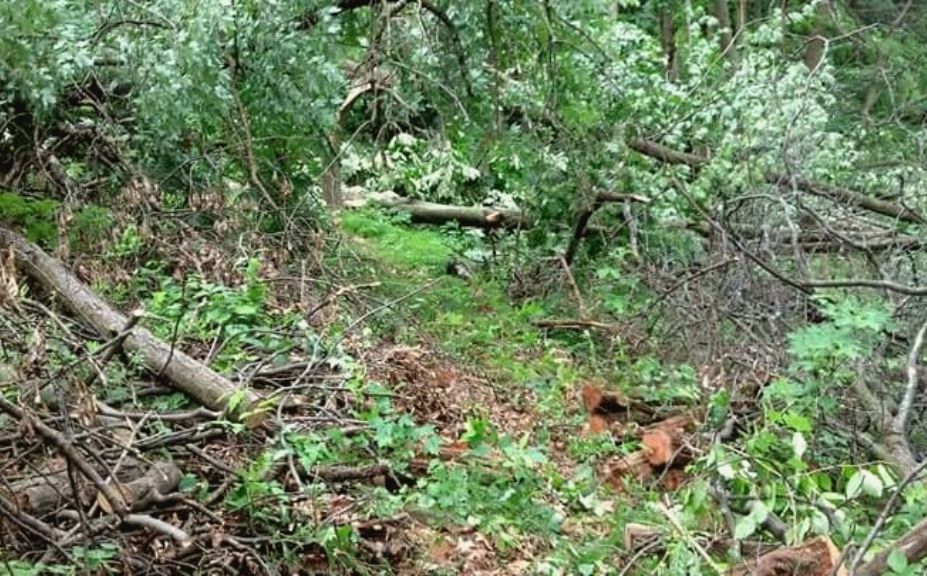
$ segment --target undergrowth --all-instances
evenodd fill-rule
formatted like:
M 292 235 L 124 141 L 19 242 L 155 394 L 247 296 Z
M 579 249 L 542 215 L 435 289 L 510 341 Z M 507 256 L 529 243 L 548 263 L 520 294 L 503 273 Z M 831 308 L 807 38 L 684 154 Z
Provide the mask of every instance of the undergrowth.
M 357 548 L 361 537 L 354 527 L 330 519 L 310 521 L 305 508 L 331 506 L 343 497 L 323 482 L 306 482 L 295 494 L 267 473 L 289 459 L 306 473 L 331 465 L 360 466 L 384 462 L 408 479 L 374 486 L 353 485 L 348 493 L 360 518 L 414 517 L 425 539 L 443 540 L 462 530 L 470 546 L 482 547 L 500 563 L 519 563 L 539 574 L 602 574 L 612 572 L 621 551 L 621 531 L 628 522 L 655 522 L 658 512 L 643 504 L 658 497 L 638 486 L 618 495 L 599 480 L 599 463 L 638 448 L 633 442 L 617 446 L 610 438 L 580 434 L 585 415 L 576 391 L 589 378 L 619 373 L 608 386 L 634 388 L 654 402 L 687 403 L 696 392 L 692 368 L 665 366 L 652 357 L 629 361 L 621 350 L 590 333 L 544 334 L 532 321 L 572 310 L 571 298 L 558 293 L 514 303 L 508 296 L 505 276 L 490 267 L 478 267 L 474 281 L 445 273 L 450 258 L 485 251 L 483 240 L 459 231 L 436 231 L 409 226 L 407 222 L 376 211 L 358 211 L 340 216 L 344 240 L 337 253 L 327 255 L 331 266 L 350 258 L 364 265 L 351 265 L 341 282 L 378 285 L 367 310 L 347 308 L 324 330 L 312 326 L 291 308 L 271 306 L 271 288 L 261 276 L 258 257 L 239 262 L 241 283 L 230 287 L 191 273 L 182 282 L 169 277 L 155 262 L 144 265 L 126 284 L 111 287 L 110 295 L 140 302 L 146 313 L 143 323 L 161 338 L 207 359 L 217 370 L 233 378 L 244 378 L 256 363 L 285 364 L 292 355 L 341 369 L 358 432 L 346 434 L 337 425 L 308 431 L 287 425 L 269 440 L 261 441 L 240 425 L 224 423 L 247 450 L 240 455 L 236 481 L 222 502 L 225 513 L 237 515 L 268 536 L 269 561 L 297 567 L 308 545 L 323 553 L 329 570 L 356 573 L 378 573 Z M 454 435 L 400 407 L 389 383 L 375 381 L 341 344 L 361 317 L 364 343 L 372 348 L 389 341 L 392 345 L 423 346 L 445 356 L 462 371 L 482 377 L 500 405 L 465 407 Z M 115 362 L 107 368 L 107 400 L 117 400 L 131 394 L 132 365 L 118 374 Z M 181 487 L 195 501 L 208 497 L 208 479 L 190 471 Z M 176 409 L 189 405 L 181 394 L 141 402 L 159 410 Z M 678 547 L 670 573 L 700 561 L 686 547 Z M 420 568 L 439 565 L 426 545 L 407 561 Z M 103 547 L 87 551 L 105 571 L 110 557 Z M 464 448 L 452 461 L 439 456 L 449 443 Z M 659 557 L 640 562 L 642 571 L 660 565 Z M 705 503 L 690 495 L 689 515 Z M 467 570 L 463 563 L 448 573 Z M 696 481 L 691 495 L 703 490 Z
M 500 554 L 528 545 L 538 548 L 538 573 L 607 573 L 621 547 L 621 530 L 626 522 L 654 520 L 654 512 L 616 503 L 614 494 L 597 480 L 594 464 L 607 456 L 633 450 L 633 446 L 620 447 L 600 436 L 581 436 L 582 415 L 576 392 L 581 382 L 594 374 L 621 372 L 625 377 L 614 381 L 614 387 L 636 387 L 652 394 L 653 400 L 690 401 L 696 392 L 694 371 L 686 367 L 663 367 L 655 358 L 632 363 L 592 334 L 547 336 L 531 322 L 571 308 L 571 303 L 560 294 L 513 303 L 506 293 L 506 279 L 489 271 L 473 281 L 445 275 L 445 264 L 457 255 L 477 252 L 479 244 L 472 235 L 414 227 L 374 211 L 344 213 L 340 223 L 350 245 L 384 284 L 389 298 L 403 300 L 373 325 L 381 335 L 412 343 L 427 337 L 470 369 L 484 371 L 510 398 L 533 402 L 534 418 L 529 431 L 499 430 L 483 421 L 468 422 L 470 445 L 477 427 L 479 443 L 506 453 L 508 474 L 488 473 L 472 466 L 436 464 L 408 497 L 410 502 L 439 507 L 443 520 L 470 525 L 491 538 Z M 409 293 L 426 284 L 428 288 L 407 297 Z M 629 502 L 642 494 L 624 496 Z

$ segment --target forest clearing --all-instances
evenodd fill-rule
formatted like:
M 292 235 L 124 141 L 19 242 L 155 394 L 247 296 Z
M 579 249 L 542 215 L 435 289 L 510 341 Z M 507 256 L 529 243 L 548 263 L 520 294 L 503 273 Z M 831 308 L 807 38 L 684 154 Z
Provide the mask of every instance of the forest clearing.
M 910 0 L 473 0 L 8 0 L 0 12 L 0 575 L 231 574 L 899 576 L 927 574 L 927 193 L 927 4 Z

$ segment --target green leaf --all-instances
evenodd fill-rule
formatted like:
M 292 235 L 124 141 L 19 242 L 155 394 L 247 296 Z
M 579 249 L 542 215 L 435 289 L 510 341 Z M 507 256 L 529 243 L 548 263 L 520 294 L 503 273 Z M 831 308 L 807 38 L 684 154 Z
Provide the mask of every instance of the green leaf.
M 806 451 L 807 449 L 807 443 L 804 436 L 801 432 L 794 432 L 792 439 L 792 445 L 794 453 L 796 458 L 801 459 Z
M 880 498 L 882 495 L 884 486 L 880 478 L 871 472 L 867 471 L 863 471 L 863 475 L 862 492 L 875 498 Z
M 884 490 L 884 483 L 877 475 L 867 470 L 858 470 L 850 479 L 847 484 L 846 489 L 847 499 L 857 498 L 861 493 L 875 498 L 880 498 Z
M 864 478 L 863 477 L 863 471 L 859 470 L 852 475 L 845 488 L 846 495 L 848 499 L 855 499 L 860 494 L 862 487 Z
M 811 422 L 808 418 L 792 410 L 788 410 L 783 416 L 784 423 L 793 430 L 797 432 L 806 433 L 811 432 L 812 429 Z
M 183 475 L 179 483 L 178 489 L 182 492 L 188 492 L 192 490 L 197 484 L 197 477 L 193 474 L 188 473 Z
M 876 471 L 883 484 L 884 487 L 893 487 L 896 483 L 895 479 L 892 472 L 883 464 L 878 464 L 876 467 Z
M 256 304 L 248 303 L 244 303 L 240 304 L 236 304 L 234 308 L 234 314 L 241 316 L 253 316 L 259 314 L 259 308 Z
M 886 562 L 889 568 L 895 573 L 904 573 L 908 565 L 907 559 L 904 553 L 897 549 L 892 551 L 888 557 Z
M 750 515 L 741 517 L 736 523 L 734 531 L 734 538 L 737 540 L 742 540 L 755 533 L 757 526 L 755 519 L 752 514 Z
M 752 505 L 750 512 L 750 516 L 756 525 L 759 525 L 766 521 L 766 520 L 769 515 L 769 510 L 765 504 L 761 501 L 757 500 Z
M 828 534 L 830 529 L 830 524 L 828 518 L 823 512 L 816 508 L 812 508 L 810 518 L 813 532 L 817 534 Z

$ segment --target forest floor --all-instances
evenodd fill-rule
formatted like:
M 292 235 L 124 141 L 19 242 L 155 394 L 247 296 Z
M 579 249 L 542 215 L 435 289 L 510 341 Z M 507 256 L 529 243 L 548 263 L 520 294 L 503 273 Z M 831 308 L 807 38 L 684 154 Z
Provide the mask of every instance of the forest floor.
M 93 456 L 119 471 L 165 461 L 177 467 L 177 484 L 158 497 L 133 503 L 148 518 L 168 523 L 152 532 L 126 526 L 89 540 L 74 537 L 83 521 L 69 501 L 80 488 L 50 499 L 60 518 L 71 518 L 70 534 L 51 528 L 37 540 L 23 540 L 21 534 L 0 545 L 13 555 L 2 559 L 20 575 L 67 569 L 55 552 L 62 542 L 75 542 L 82 559 L 97 573 L 143 569 L 165 574 L 217 569 L 254 573 L 549 574 L 651 573 L 657 564 L 672 572 L 700 562 L 688 549 L 652 539 L 677 512 L 665 496 L 688 479 L 679 473 L 638 481 L 614 473 L 626 456 L 640 452 L 641 439 L 629 407 L 620 425 L 589 416 L 602 401 L 588 395 L 635 399 L 652 411 L 678 414 L 702 399 L 701 383 L 691 368 L 666 366 L 653 357 L 627 358 L 620 333 L 541 329 L 536 322 L 576 307 L 569 294 L 514 300 L 509 282 L 477 270 L 475 279 L 447 275 L 446 263 L 473 244 L 464 233 L 410 227 L 376 212 L 357 211 L 340 216 L 341 239 L 318 263 L 328 276 L 295 278 L 267 264 L 275 258 L 244 259 L 228 284 L 193 275 L 173 279 L 165 266 L 147 261 L 134 270 L 79 256 L 96 290 L 121 309 L 144 308 L 148 327 L 157 335 L 274 401 L 267 422 L 255 430 L 204 410 L 141 371 L 131 356 L 100 366 L 91 395 L 128 424 L 127 431 L 89 428 L 93 408 L 60 411 Z M 83 362 L 102 346 L 65 314 L 28 299 L 19 315 L 10 315 L 3 324 L 5 385 L 19 377 L 39 388 L 68 369 L 79 383 L 91 374 Z M 59 458 L 43 458 L 18 431 L 25 423 L 0 417 L 0 462 L 9 473 L 3 485 L 19 499 L 35 470 L 65 478 L 68 466 Z M 628 530 L 650 525 L 656 530 L 641 542 L 629 542 Z M 704 535 L 687 535 L 711 547 L 719 526 L 704 525 Z M 174 252 L 191 254 L 203 270 L 203 246 L 189 245 Z M 705 494 L 687 494 L 689 509 L 698 509 Z

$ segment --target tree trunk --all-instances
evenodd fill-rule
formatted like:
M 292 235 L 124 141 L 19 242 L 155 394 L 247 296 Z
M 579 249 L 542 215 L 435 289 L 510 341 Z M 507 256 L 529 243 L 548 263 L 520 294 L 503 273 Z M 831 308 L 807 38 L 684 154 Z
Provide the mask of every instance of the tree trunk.
M 92 503 L 97 496 L 94 486 L 87 484 L 80 486 L 81 494 L 75 494 L 67 469 L 62 469 L 12 483 L 7 491 L 0 488 L 0 494 L 4 493 L 18 503 L 25 512 L 37 516 L 42 516 L 64 505 L 72 505 L 74 497 L 82 504 Z M 142 469 L 139 463 L 131 459 L 119 469 L 117 486 L 130 509 L 137 509 L 145 505 L 152 494 L 167 494 L 176 490 L 182 475 L 181 470 L 172 462 L 154 462 L 147 471 Z M 107 470 L 100 470 L 101 475 L 107 474 Z
M 660 13 L 661 43 L 664 55 L 665 71 L 665 78 L 670 82 L 675 83 L 678 78 L 678 73 L 677 54 L 675 36 L 675 28 L 673 18 L 673 14 L 668 2 L 664 2 L 661 8 Z
M 737 0 L 735 12 L 736 27 L 735 34 L 735 38 L 740 38 L 744 32 L 746 26 L 748 6 L 747 5 L 747 0 Z
M 333 153 L 332 158 L 322 174 L 322 194 L 324 202 L 329 209 L 338 209 L 342 207 L 344 202 L 341 183 L 340 172 L 339 139 L 337 131 L 340 131 L 340 120 L 339 125 L 336 129 L 336 133 L 329 137 Z
M 238 393 L 242 395 L 236 411 L 240 416 L 255 406 L 259 398 L 256 394 L 242 389 L 214 371 L 171 345 L 158 339 L 147 329 L 136 327 L 130 330 L 122 346 L 127 352 L 139 354 L 146 368 L 153 373 L 162 375 L 177 389 L 187 394 L 212 410 L 225 411 L 229 408 L 229 403 Z M 13 248 L 18 267 L 49 291 L 55 293 L 71 312 L 97 331 L 103 337 L 112 338 L 121 333 L 127 325 L 127 318 L 113 309 L 69 272 L 60 262 L 44 253 L 41 249 L 10 230 L 0 228 L 0 249 Z M 250 423 L 257 424 L 260 415 L 252 413 L 247 416 Z
M 887 547 L 880 552 L 871 560 L 856 571 L 856 576 L 877 576 L 889 573 L 888 559 L 895 550 L 902 553 L 906 559 L 909 566 L 913 566 L 927 555 L 927 519 L 920 522 L 905 534 L 902 538 L 892 545 Z
M 839 552 L 830 540 L 824 536 L 820 536 L 800 545 L 776 550 L 759 558 L 731 568 L 727 571 L 725 576 L 828 576 L 840 556 Z M 837 576 L 847 576 L 847 569 L 842 567 L 836 571 Z
M 729 8 L 727 0 L 714 0 L 713 12 L 719 23 L 718 37 L 719 43 L 719 47 L 721 54 L 728 58 L 732 55 L 732 28 Z
M 436 224 L 443 224 L 449 222 L 456 222 L 462 226 L 489 229 L 519 229 L 530 228 L 533 224 L 531 219 L 518 210 L 499 210 L 487 207 L 473 206 L 475 207 L 447 205 L 421 201 L 400 200 L 400 201 L 383 202 L 383 205 L 409 213 L 413 223 Z
M 809 42 L 804 57 L 804 61 L 807 68 L 811 71 L 816 70 L 821 64 L 825 56 L 826 43 L 824 38 L 825 30 L 825 20 L 833 15 L 829 6 L 825 3 L 822 3 L 817 6 L 815 17 L 815 23 L 812 29 L 812 37 Z

